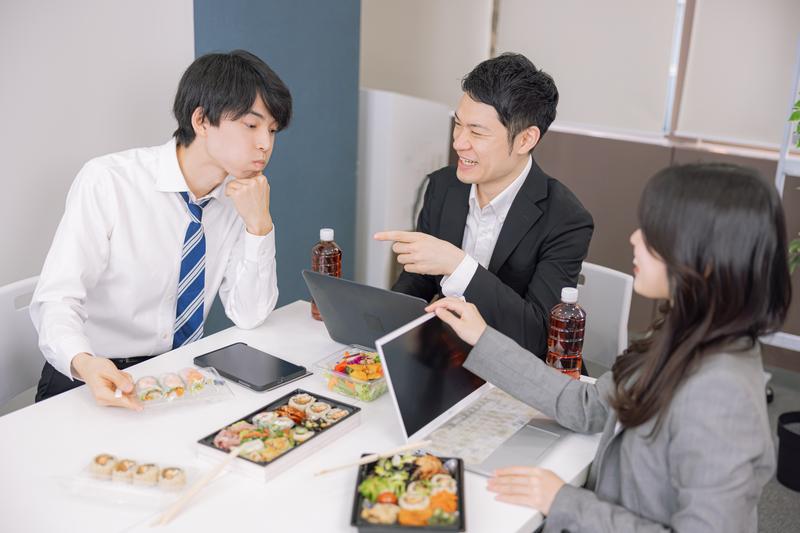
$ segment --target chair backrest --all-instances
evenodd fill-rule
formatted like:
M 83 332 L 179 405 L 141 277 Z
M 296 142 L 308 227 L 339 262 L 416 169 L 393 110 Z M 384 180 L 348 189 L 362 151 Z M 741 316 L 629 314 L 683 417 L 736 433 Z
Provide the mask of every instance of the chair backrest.
M 4 403 L 37 384 L 44 363 L 44 359 L 38 347 L 38 336 L 30 317 L 28 309 L 39 276 L 36 276 L 0 287 L 0 405 Z
M 610 369 L 616 358 L 628 345 L 628 325 L 633 283 L 633 276 L 594 264 L 583 262 L 579 283 L 579 304 L 587 311 L 587 317 L 583 351 L 583 357 L 587 361 L 599 364 L 606 369 Z

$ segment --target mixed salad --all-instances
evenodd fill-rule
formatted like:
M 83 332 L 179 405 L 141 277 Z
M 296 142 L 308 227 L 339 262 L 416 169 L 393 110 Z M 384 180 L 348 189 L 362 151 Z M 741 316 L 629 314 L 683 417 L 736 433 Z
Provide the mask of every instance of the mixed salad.
M 385 392 L 387 388 L 379 355 L 375 352 L 357 351 L 346 351 L 335 361 L 326 367 L 325 377 L 328 383 L 328 389 L 337 392 L 366 401 L 372 401 Z

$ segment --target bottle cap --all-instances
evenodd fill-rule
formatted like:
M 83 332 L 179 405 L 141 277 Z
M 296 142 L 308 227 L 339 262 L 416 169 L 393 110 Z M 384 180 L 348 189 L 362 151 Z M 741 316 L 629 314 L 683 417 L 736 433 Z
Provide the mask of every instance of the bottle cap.
M 562 302 L 572 304 L 577 303 L 578 299 L 578 289 L 571 287 L 563 287 L 561 293 L 561 298 Z
M 320 240 L 323 241 L 333 241 L 334 239 L 334 230 L 331 228 L 322 228 L 320 231 Z

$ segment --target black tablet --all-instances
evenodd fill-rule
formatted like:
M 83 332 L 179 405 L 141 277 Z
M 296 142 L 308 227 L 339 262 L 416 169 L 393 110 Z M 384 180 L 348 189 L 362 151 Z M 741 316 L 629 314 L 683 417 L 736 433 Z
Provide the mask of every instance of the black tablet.
M 305 367 L 299 366 L 251 347 L 243 342 L 233 344 L 194 358 L 194 363 L 199 367 L 214 367 L 219 374 L 246 387 L 259 392 L 273 389 L 311 374 Z

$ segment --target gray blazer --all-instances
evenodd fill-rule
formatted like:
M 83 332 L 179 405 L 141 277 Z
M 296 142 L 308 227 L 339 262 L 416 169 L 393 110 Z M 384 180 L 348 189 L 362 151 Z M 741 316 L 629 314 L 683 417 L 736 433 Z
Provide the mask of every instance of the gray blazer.
M 488 327 L 465 362 L 466 368 L 519 399 L 553 418 L 564 427 L 580 433 L 603 433 L 585 489 L 565 485 L 556 496 L 545 525 L 545 532 L 629 532 L 633 531 L 726 532 L 757 532 L 757 505 L 762 489 L 775 470 L 775 453 L 767 417 L 760 347 L 748 348 L 747 340 L 743 339 L 704 359 L 703 363 L 676 391 L 660 431 L 648 440 L 654 420 L 635 428 L 617 429 L 617 417 L 607 401 L 614 388 L 611 371 L 600 377 L 594 385 L 573 380 L 552 369 L 511 340 Z

